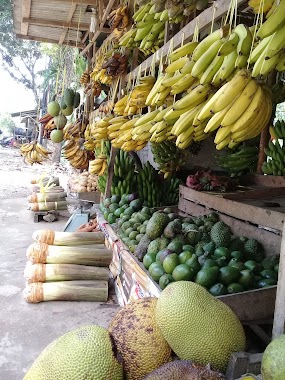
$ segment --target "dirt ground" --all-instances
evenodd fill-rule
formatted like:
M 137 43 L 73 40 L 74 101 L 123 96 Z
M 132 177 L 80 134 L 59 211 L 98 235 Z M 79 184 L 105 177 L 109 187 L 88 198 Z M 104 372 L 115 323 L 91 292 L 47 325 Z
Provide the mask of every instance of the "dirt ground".
M 24 164 L 18 150 L 14 148 L 0 148 L 0 305 L 0 380 L 21 380 L 34 361 L 44 348 L 55 339 L 67 332 L 82 325 L 95 324 L 107 327 L 111 319 L 118 309 L 118 305 L 113 302 L 102 303 L 96 302 L 43 302 L 36 304 L 27 303 L 22 295 L 25 287 L 24 270 L 27 262 L 26 253 L 27 248 L 32 242 L 32 235 L 35 230 L 46 228 L 62 231 L 70 216 L 68 212 L 60 216 L 59 220 L 52 223 L 43 222 L 35 223 L 32 212 L 28 210 L 26 197 L 30 194 L 31 190 L 30 180 L 36 176 L 44 173 L 59 176 L 61 185 L 65 186 L 70 168 L 60 165 L 49 165 L 45 166 L 37 165 L 32 167 Z

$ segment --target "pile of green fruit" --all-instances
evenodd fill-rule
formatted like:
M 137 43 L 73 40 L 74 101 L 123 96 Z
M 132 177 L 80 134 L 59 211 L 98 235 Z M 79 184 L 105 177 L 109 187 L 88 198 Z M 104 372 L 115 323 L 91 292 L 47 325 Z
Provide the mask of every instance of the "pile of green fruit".
M 125 221 L 131 218 L 132 214 L 136 211 L 142 209 L 142 201 L 138 198 L 136 194 L 123 194 L 122 196 L 118 195 L 114 195 L 110 198 L 106 198 L 103 202 L 100 203 L 99 208 L 102 213 L 104 217 L 108 222 L 108 223 L 112 224 L 116 222 L 118 218 L 120 218 Z
M 257 240 L 250 238 L 233 236 L 229 226 L 219 220 L 217 214 L 211 212 L 208 216 L 194 217 L 181 217 L 167 209 L 154 212 L 146 226 L 145 237 L 141 237 L 141 241 L 137 248 L 142 248 L 144 252 L 140 252 L 145 268 L 149 270 L 150 277 L 160 285 L 163 290 L 170 282 L 183 280 L 192 281 L 208 289 L 210 293 L 216 296 L 235 293 L 253 289 L 276 285 L 278 274 L 278 256 L 265 257 L 263 247 Z M 141 242 L 146 240 L 145 244 L 141 247 Z

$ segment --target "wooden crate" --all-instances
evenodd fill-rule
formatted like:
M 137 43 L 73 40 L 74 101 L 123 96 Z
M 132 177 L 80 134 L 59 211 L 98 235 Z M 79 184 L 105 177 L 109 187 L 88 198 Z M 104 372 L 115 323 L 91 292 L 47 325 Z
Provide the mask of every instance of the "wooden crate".
M 278 281 L 277 287 L 273 287 L 246 292 L 224 297 L 224 302 L 227 302 L 240 317 L 244 322 L 259 320 L 261 315 L 262 318 L 270 318 L 274 316 L 272 336 L 276 337 L 284 333 L 285 311 L 285 239 L 283 238 L 285 234 L 285 202 L 284 198 L 285 192 L 285 188 L 278 188 L 278 185 L 284 185 L 283 181 L 275 178 L 267 179 L 268 188 L 255 189 L 251 192 L 231 194 L 211 194 L 204 192 L 199 192 L 184 186 L 180 186 L 179 210 L 184 213 L 192 215 L 202 215 L 214 211 L 218 213 L 221 220 L 230 225 L 234 234 L 241 235 L 258 239 L 263 245 L 266 251 L 266 256 L 280 254 L 280 259 Z M 270 208 L 271 202 L 280 204 L 278 208 Z M 272 181 L 276 183 L 276 188 L 272 187 Z M 259 204 L 262 199 L 263 204 Z

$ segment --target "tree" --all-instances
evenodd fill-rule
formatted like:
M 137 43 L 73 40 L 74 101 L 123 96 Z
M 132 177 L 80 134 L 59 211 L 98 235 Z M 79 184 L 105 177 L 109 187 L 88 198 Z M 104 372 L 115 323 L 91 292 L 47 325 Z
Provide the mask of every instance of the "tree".
M 13 134 L 14 128 L 16 125 L 13 119 L 9 113 L 2 113 L 4 114 L 0 114 L 0 130 L 4 132 L 2 133 L 9 134 Z
M 37 85 L 38 74 L 36 70 L 40 59 L 42 55 L 39 43 L 31 41 L 18 39 L 13 30 L 13 17 L 11 0 L 0 0 L 0 61 L 2 66 L 13 79 L 19 83 L 23 84 L 25 88 L 33 92 L 35 100 L 35 107 L 37 106 L 40 96 Z

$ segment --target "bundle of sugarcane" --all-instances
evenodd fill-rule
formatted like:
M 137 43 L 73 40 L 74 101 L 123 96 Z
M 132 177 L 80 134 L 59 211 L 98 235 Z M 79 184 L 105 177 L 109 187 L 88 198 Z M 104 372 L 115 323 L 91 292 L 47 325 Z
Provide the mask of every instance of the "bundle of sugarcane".
M 108 290 L 109 266 L 112 260 L 112 251 L 106 248 L 104 243 L 105 239 L 104 234 L 100 232 L 60 232 L 49 230 L 39 230 L 34 233 L 33 238 L 36 242 L 32 243 L 27 249 L 27 254 L 28 262 L 24 274 L 27 281 L 27 285 L 24 291 L 24 296 L 27 302 L 36 303 L 43 301 L 61 300 L 78 301 L 106 301 L 108 297 Z

